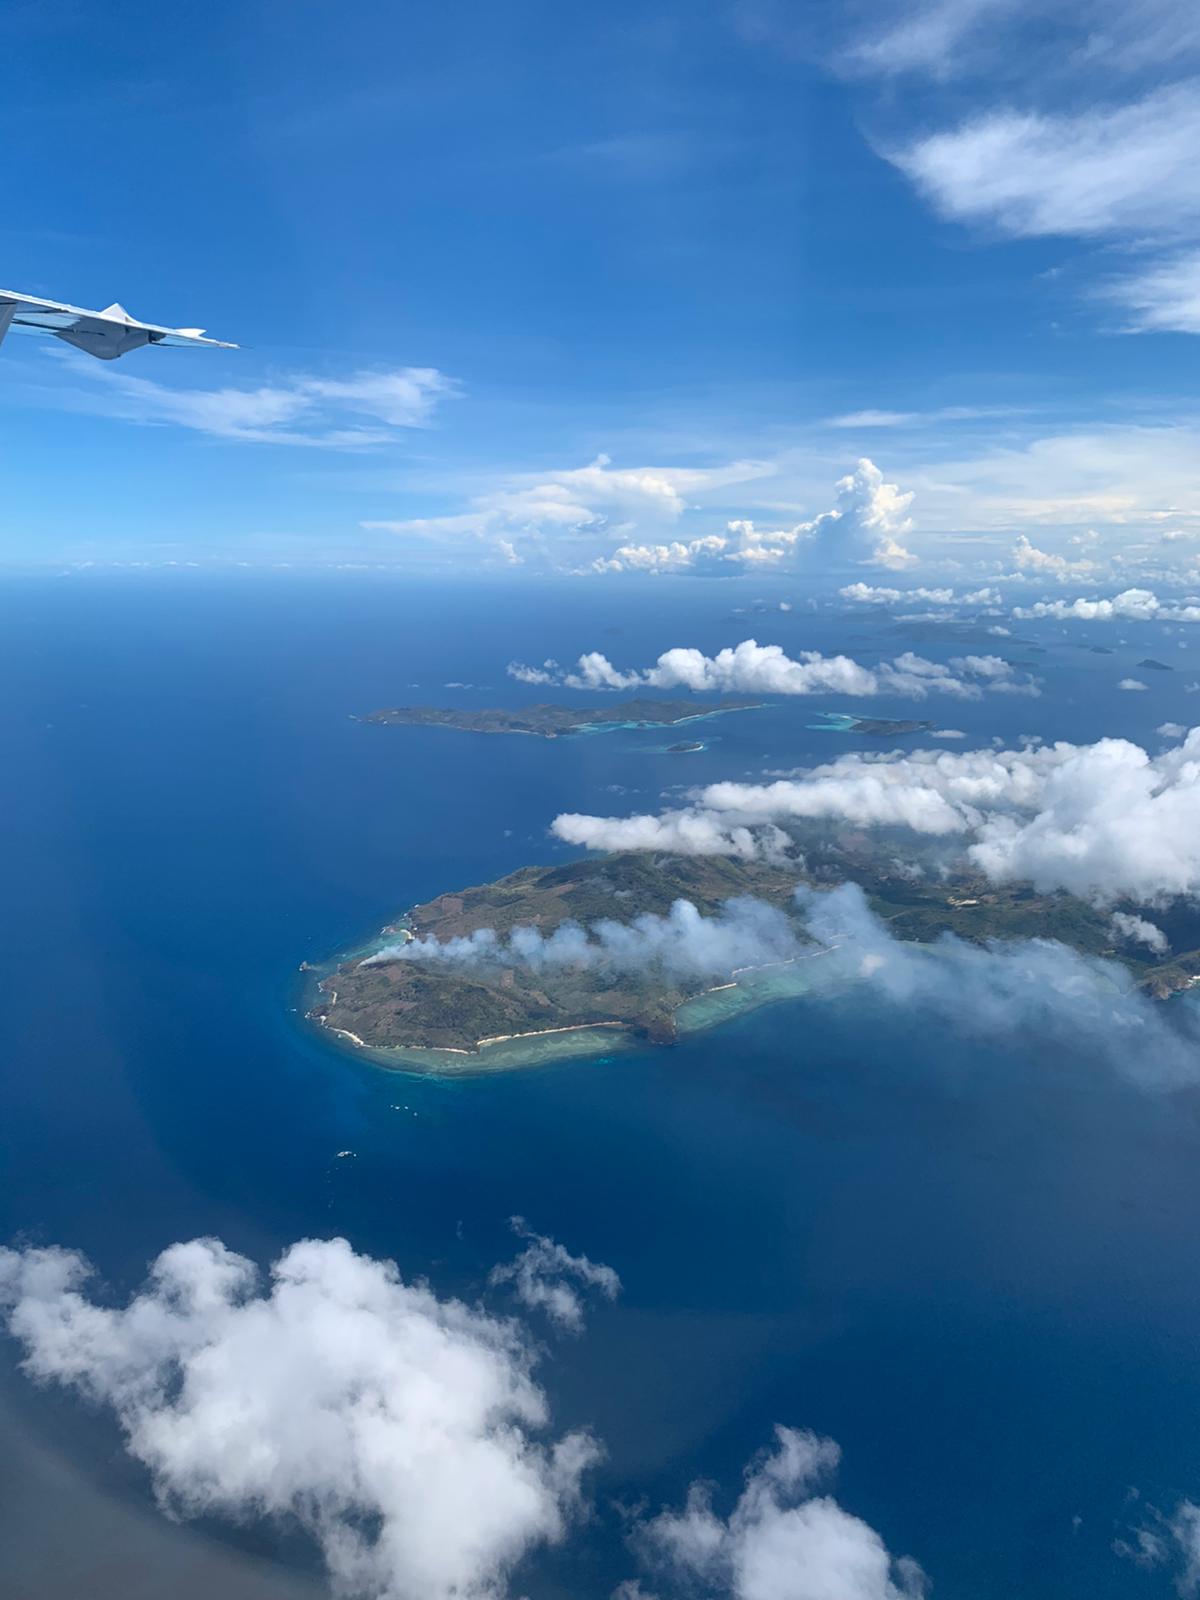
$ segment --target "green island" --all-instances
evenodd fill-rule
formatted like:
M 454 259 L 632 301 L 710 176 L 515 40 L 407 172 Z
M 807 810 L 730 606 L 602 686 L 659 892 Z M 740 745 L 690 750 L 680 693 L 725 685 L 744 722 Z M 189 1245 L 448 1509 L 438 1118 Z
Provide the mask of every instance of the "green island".
M 870 718 L 851 713 L 833 712 L 820 712 L 821 722 L 808 725 L 814 731 L 852 733 L 883 737 L 894 737 L 933 730 L 937 724 L 930 720 Z
M 899 939 L 927 943 L 948 932 L 969 941 L 1042 938 L 1121 962 L 1147 991 L 1161 999 L 1200 980 L 1200 948 L 1184 948 L 1164 960 L 1114 934 L 1109 914 L 1065 893 L 1038 894 L 1028 885 L 999 887 L 970 872 L 917 874 L 862 835 L 817 830 L 803 838 L 803 863 L 630 852 L 523 869 L 498 880 L 448 893 L 415 907 L 360 948 L 321 966 L 304 965 L 308 983 L 306 1015 L 326 1036 L 379 1063 L 414 1072 L 459 1073 L 522 1067 L 565 1056 L 606 1054 L 645 1043 L 662 1044 L 770 1001 L 802 993 L 811 985 L 812 963 L 827 947 L 808 944 L 798 958 L 694 980 L 667 977 L 658 966 L 634 975 L 591 964 L 536 969 L 520 962 L 462 964 L 388 956 L 411 939 L 451 940 L 488 928 L 501 938 L 522 927 L 547 935 L 564 924 L 629 923 L 641 913 L 666 914 L 677 899 L 689 900 L 703 916 L 715 915 L 727 900 L 749 895 L 790 913 L 798 880 L 825 889 L 850 879 L 861 885 L 873 910 Z M 1187 924 L 1172 943 L 1200 945 L 1200 930 Z
M 550 738 L 620 729 L 663 728 L 722 714 L 758 708 L 759 701 L 729 697 L 709 706 L 693 700 L 663 700 L 636 698 L 601 707 L 572 707 L 554 704 L 540 704 L 518 709 L 497 708 L 473 709 L 420 706 L 387 708 L 371 712 L 358 720 L 373 724 L 444 727 L 462 731 L 495 734 L 524 734 Z

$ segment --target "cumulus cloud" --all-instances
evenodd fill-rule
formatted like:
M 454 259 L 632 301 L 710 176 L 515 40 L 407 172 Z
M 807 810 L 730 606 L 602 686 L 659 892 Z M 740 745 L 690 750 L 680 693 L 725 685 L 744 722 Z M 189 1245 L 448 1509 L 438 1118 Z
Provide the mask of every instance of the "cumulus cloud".
M 1052 618 L 1062 620 L 1105 621 L 1124 620 L 1157 620 L 1187 622 L 1200 622 L 1200 603 L 1183 602 L 1176 604 L 1161 601 L 1153 591 L 1131 587 L 1112 597 L 1091 599 L 1079 597 L 1070 602 L 1062 600 L 1036 602 L 1032 606 L 1014 608 L 1013 616 L 1023 619 Z
M 504 938 L 488 927 L 453 939 L 419 938 L 384 948 L 362 963 L 367 966 L 409 961 L 491 969 L 517 967 L 539 973 L 577 968 L 638 975 L 655 968 L 669 978 L 694 978 L 727 974 L 735 970 L 793 958 L 800 948 L 792 925 L 782 911 L 748 896 L 727 900 L 719 913 L 706 917 L 687 899 L 676 900 L 667 914 L 643 913 L 627 923 L 604 918 L 586 928 L 575 922 L 565 922 L 548 935 L 531 926 L 516 927 Z M 692 854 L 714 853 L 693 849 Z
M 593 571 L 677 571 L 686 569 L 729 570 L 731 566 L 751 570 L 807 566 L 822 572 L 852 564 L 902 569 L 917 560 L 899 541 L 913 526 L 909 511 L 914 495 L 885 480 L 882 472 L 869 458 L 861 458 L 854 471 L 837 481 L 835 506 L 811 519 L 782 528 L 762 528 L 749 518 L 730 519 L 723 534 L 663 545 L 622 547 L 612 556 L 593 562 Z
M 1200 893 L 1200 729 L 1193 729 L 1182 742 L 1153 757 L 1132 741 L 1105 738 L 1090 745 L 1034 745 L 1019 750 L 920 751 L 884 756 L 848 754 L 795 777 L 762 784 L 725 782 L 698 789 L 688 805 L 659 815 L 619 818 L 563 814 L 551 825 L 556 837 L 596 850 L 682 848 L 687 840 L 695 853 L 743 855 L 756 851 L 760 828 L 771 830 L 763 848 L 779 854 L 779 828 L 809 819 L 843 820 L 857 826 L 900 827 L 934 838 L 961 839 L 968 862 L 997 883 L 1031 881 L 1040 890 L 1062 889 L 1099 903 L 1128 899 L 1143 906 Z
M 936 607 L 997 605 L 1000 601 L 999 591 L 989 587 L 959 594 L 952 589 L 919 587 L 903 590 L 887 587 L 873 586 L 860 581 L 838 589 L 842 599 L 858 604 L 887 605 L 919 603 Z
M 909 513 L 915 494 L 885 480 L 879 467 L 865 456 L 858 462 L 854 471 L 837 481 L 835 507 L 813 519 L 787 529 L 761 530 L 748 521 L 730 525 L 738 530 L 741 543 L 736 559 L 757 566 L 799 561 L 825 572 L 849 563 L 899 569 L 913 565 L 917 558 L 900 542 L 914 527 Z
M 178 1515 L 266 1516 L 297 1521 L 315 1538 L 339 1591 L 376 1600 L 502 1600 L 509 1570 L 532 1547 L 561 1540 L 597 1447 L 580 1432 L 547 1443 L 548 1402 L 532 1375 L 536 1356 L 519 1326 L 402 1280 L 393 1265 L 356 1254 L 344 1240 L 305 1241 L 286 1250 L 263 1286 L 253 1264 L 214 1239 L 170 1246 L 153 1264 L 146 1286 L 122 1308 L 88 1294 L 89 1268 L 80 1254 L 57 1248 L 0 1251 L 0 1312 L 25 1350 L 25 1370 L 36 1379 L 61 1384 L 116 1412 L 131 1455 L 149 1469 L 162 1505 Z
M 693 1483 L 683 1511 L 664 1511 L 638 1527 L 634 1545 L 645 1561 L 669 1578 L 702 1584 L 704 1593 L 726 1595 L 732 1600 L 920 1600 L 927 1590 L 921 1568 L 909 1558 L 893 1559 L 879 1534 L 865 1522 L 844 1510 L 825 1488 L 838 1466 L 841 1454 L 835 1442 L 806 1431 L 777 1426 L 774 1450 L 759 1457 L 747 1470 L 742 1493 L 727 1518 L 716 1513 L 711 1485 Z M 642 1591 L 626 1587 L 627 1598 Z
M 1127 677 L 1120 680 L 1117 685 L 1118 690 L 1133 692 L 1144 692 L 1148 691 L 1148 687 L 1144 682 L 1131 678 Z
M 1014 545 L 1012 554 L 1015 565 L 1020 573 L 1054 577 L 1062 582 L 1074 577 L 1084 577 L 1095 570 L 1096 563 L 1087 558 L 1069 559 L 1056 553 L 1045 551 L 1033 545 L 1026 535 L 1021 534 Z
M 901 541 L 912 530 L 912 493 L 887 480 L 879 467 L 866 457 L 835 484 L 834 503 L 811 518 L 783 526 L 764 526 L 754 520 L 753 507 L 731 516 L 730 491 L 754 480 L 780 477 L 781 461 L 739 460 L 707 467 L 618 467 L 603 453 L 585 466 L 508 476 L 448 513 L 363 522 L 364 529 L 440 545 L 481 542 L 509 562 L 531 560 L 574 573 L 705 573 L 716 574 L 806 568 L 819 572 L 866 566 L 902 569 L 916 560 Z
M 762 462 L 740 461 L 713 468 L 688 468 L 664 466 L 618 467 L 603 453 L 586 465 L 539 474 L 518 474 L 473 497 L 465 510 L 439 516 L 363 522 L 363 528 L 438 542 L 472 539 L 499 548 L 503 543 L 515 557 L 533 553 L 557 565 L 576 565 L 582 543 L 646 528 L 671 529 L 691 507 L 692 496 L 762 476 L 772 470 Z M 611 559 L 619 564 L 614 570 L 668 570 L 688 565 L 688 541 L 671 538 L 659 544 L 625 542 Z M 702 539 L 695 542 L 697 553 L 707 542 Z
M 724 557 L 730 541 L 717 534 L 685 541 L 673 541 L 669 544 L 620 546 L 611 556 L 599 557 L 592 562 L 592 570 L 600 573 L 630 571 L 654 573 L 677 572 L 711 565 Z
M 496 1266 L 490 1275 L 489 1282 L 494 1285 L 511 1285 L 520 1303 L 529 1309 L 544 1311 L 559 1328 L 570 1333 L 581 1333 L 584 1323 L 581 1290 L 592 1289 L 608 1300 L 615 1299 L 621 1288 L 619 1276 L 610 1266 L 593 1262 L 585 1255 L 573 1255 L 553 1239 L 533 1232 L 522 1217 L 512 1217 L 512 1230 L 527 1244 L 514 1261 Z
M 1153 953 L 1161 956 L 1166 954 L 1169 947 L 1166 937 L 1160 928 L 1146 919 L 1130 913 L 1114 912 L 1110 920 L 1111 928 L 1119 938 L 1143 944 Z
M 857 698 L 885 694 L 921 699 L 937 692 L 965 699 L 977 699 L 983 691 L 1037 693 L 1035 684 L 1014 678 L 1012 667 L 999 657 L 975 655 L 952 659 L 949 664 L 934 662 L 909 651 L 869 669 L 845 655 L 825 656 L 815 651 L 802 651 L 793 659 L 780 647 L 746 640 L 709 657 L 694 647 L 677 647 L 662 653 L 652 667 L 620 670 L 601 652 L 585 652 L 572 670 L 530 667 L 514 661 L 507 669 L 510 675 L 526 683 L 558 682 L 576 689 L 685 688 L 695 692 L 760 693 L 787 695 L 839 694 Z

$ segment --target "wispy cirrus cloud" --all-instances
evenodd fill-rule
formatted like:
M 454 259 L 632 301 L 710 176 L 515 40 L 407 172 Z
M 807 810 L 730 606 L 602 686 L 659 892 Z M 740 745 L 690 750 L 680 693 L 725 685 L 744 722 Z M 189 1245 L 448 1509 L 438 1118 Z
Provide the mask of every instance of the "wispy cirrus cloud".
M 55 385 L 54 403 L 146 426 L 175 426 L 224 440 L 349 451 L 369 450 L 395 441 L 398 431 L 429 427 L 438 404 L 461 393 L 458 383 L 435 368 L 362 369 L 342 377 L 299 374 L 255 387 L 177 388 L 141 376 L 53 352 L 79 375 L 82 383 L 71 390 Z
M 1135 99 L 1118 99 L 1078 106 L 1039 108 L 1009 103 L 983 110 L 947 128 L 885 146 L 883 150 L 938 215 L 948 221 L 989 229 L 1004 238 L 1083 239 L 1126 251 L 1140 263 L 1112 270 L 1106 261 L 1092 264 L 1100 275 L 1087 291 L 1093 302 L 1120 308 L 1117 331 L 1200 333 L 1200 174 L 1194 157 L 1200 135 L 1200 83 L 1190 80 L 1161 84 Z
M 1147 233 L 1170 236 L 1188 235 L 1200 222 L 1200 174 L 1194 156 L 1200 132 L 1200 90 L 1190 84 L 1163 88 L 1135 102 L 1074 112 L 989 111 L 889 152 L 891 158 L 942 216 L 955 221 L 989 224 L 1013 237 L 1062 236 L 1109 237 Z

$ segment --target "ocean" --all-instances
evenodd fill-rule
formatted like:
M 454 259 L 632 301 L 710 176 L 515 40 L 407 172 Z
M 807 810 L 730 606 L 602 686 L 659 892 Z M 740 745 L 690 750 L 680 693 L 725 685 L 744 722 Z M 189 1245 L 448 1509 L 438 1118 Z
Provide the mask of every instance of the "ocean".
M 1182 628 L 1014 626 L 1023 641 L 953 635 L 942 625 L 751 603 L 725 583 L 619 584 L 439 584 L 376 574 L 183 571 L 8 579 L 0 586 L 4 876 L 0 1238 L 82 1248 L 117 1292 L 127 1292 L 173 1240 L 213 1234 L 264 1264 L 296 1238 L 339 1234 L 446 1294 L 481 1295 L 491 1265 L 512 1254 L 511 1214 L 620 1272 L 621 1298 L 591 1308 L 582 1338 L 552 1342 L 541 1372 L 558 1429 L 587 1424 L 605 1443 L 591 1524 L 521 1569 L 514 1591 L 537 1600 L 600 1600 L 633 1571 L 620 1506 L 678 1504 L 693 1478 L 712 1478 L 727 1501 L 776 1422 L 817 1429 L 843 1446 L 837 1498 L 928 1571 L 936 1595 L 961 1600 L 1092 1600 L 1169 1593 L 1167 1578 L 1113 1554 L 1143 1508 L 1200 1494 L 1199 1122 L 1194 1094 L 1152 1094 L 1028 1034 L 986 1043 L 855 996 L 783 1001 L 673 1046 L 450 1082 L 385 1072 L 330 1047 L 303 1025 L 299 966 L 355 944 L 414 902 L 569 852 L 546 833 L 556 811 L 654 808 L 665 789 L 789 768 L 880 743 L 814 726 L 827 711 L 929 717 L 977 742 L 1122 734 L 1157 748 L 1155 726 L 1188 719 L 1200 655 Z M 10 1344 L 0 1366 L 0 1538 L 7 1596 L 208 1595 L 281 1600 L 320 1592 L 312 1551 L 288 1530 L 167 1523 L 108 1417 L 23 1379 Z M 1036 650 L 1041 698 L 991 695 L 976 703 L 793 700 L 695 725 L 704 751 L 670 756 L 660 729 L 551 741 L 364 725 L 353 717 L 387 703 L 516 704 L 550 696 L 507 679 L 505 665 L 601 650 L 628 667 L 678 643 L 712 649 L 747 638 L 858 656 Z M 1176 666 L 1136 694 L 1115 687 L 1148 654 Z

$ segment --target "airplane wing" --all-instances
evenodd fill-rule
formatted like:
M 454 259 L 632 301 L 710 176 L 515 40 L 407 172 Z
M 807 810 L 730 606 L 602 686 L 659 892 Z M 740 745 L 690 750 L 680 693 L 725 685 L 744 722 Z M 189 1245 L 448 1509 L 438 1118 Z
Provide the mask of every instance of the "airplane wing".
M 0 289 L 0 344 L 11 328 L 49 334 L 100 359 L 113 360 L 135 349 L 150 345 L 197 346 L 236 350 L 236 345 L 205 337 L 203 329 L 162 327 L 136 320 L 117 303 L 97 312 Z

